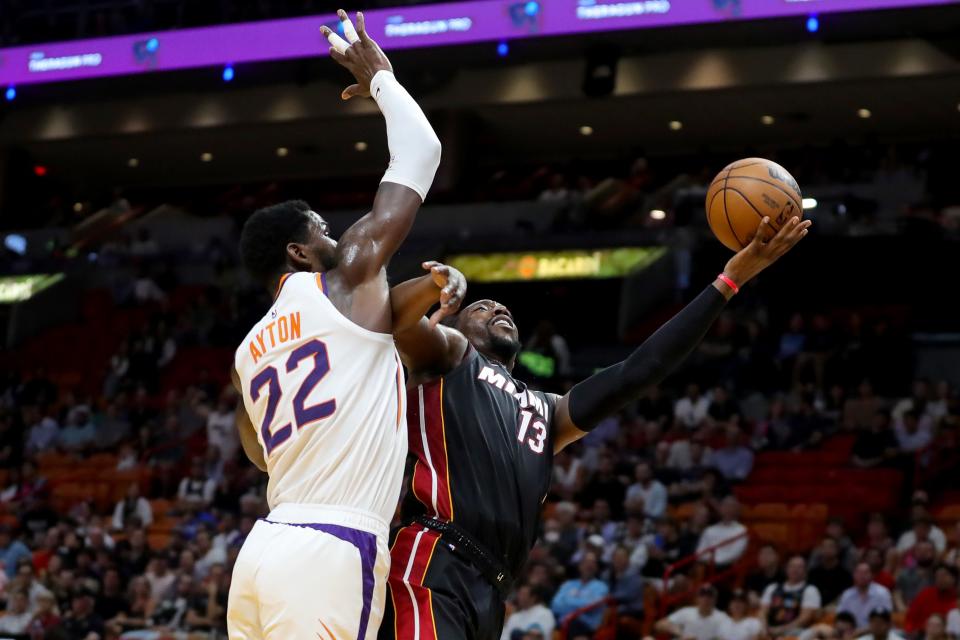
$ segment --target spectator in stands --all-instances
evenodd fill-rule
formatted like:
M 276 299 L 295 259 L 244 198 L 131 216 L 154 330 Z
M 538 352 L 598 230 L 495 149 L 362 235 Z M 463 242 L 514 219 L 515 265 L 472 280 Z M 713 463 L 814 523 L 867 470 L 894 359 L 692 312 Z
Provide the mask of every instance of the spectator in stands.
M 525 584 L 519 587 L 516 594 L 516 608 L 506 621 L 501 636 L 501 640 L 552 640 L 555 623 L 553 613 L 544 604 L 548 595 L 544 587 Z
M 136 517 L 136 522 L 139 526 L 148 527 L 153 523 L 152 507 L 148 501 L 140 495 L 140 487 L 138 482 L 133 482 L 128 487 L 125 497 L 116 504 L 111 523 L 112 528 L 116 531 L 124 530 L 132 518 Z
M 600 601 L 608 595 L 608 586 L 596 577 L 598 572 L 598 556 L 592 552 L 586 552 L 579 563 L 579 578 L 566 581 L 560 587 L 553 599 L 551 608 L 561 626 L 568 615 L 577 610 Z M 580 615 L 571 621 L 569 638 L 590 637 L 602 622 L 605 608 L 600 607 Z
M 932 421 L 927 417 L 921 418 L 917 411 L 911 410 L 904 413 L 901 418 L 895 419 L 894 432 L 901 452 L 912 453 L 925 449 L 933 439 L 933 432 Z
M 806 560 L 801 556 L 797 555 L 790 558 L 786 567 L 786 578 L 784 582 L 769 585 L 761 598 L 761 618 L 766 622 L 768 633 L 774 637 L 782 637 L 794 635 L 812 626 L 821 607 L 821 596 L 816 587 L 808 582 L 806 572 Z
M 166 293 L 164 292 L 150 275 L 148 270 L 143 267 L 135 279 L 133 285 L 133 296 L 135 301 L 140 304 L 155 303 L 162 303 L 166 301 L 167 297 Z
M 744 480 L 751 472 L 754 461 L 754 453 L 743 444 L 743 438 L 740 428 L 730 423 L 725 430 L 725 443 L 723 447 L 712 452 L 706 459 L 706 465 L 718 470 L 726 480 L 736 482 Z
M 876 467 L 895 458 L 898 452 L 898 443 L 890 428 L 890 421 L 889 414 L 879 410 L 873 416 L 868 429 L 862 430 L 857 437 L 852 450 L 854 465 L 865 468 Z
M 878 550 L 882 556 L 889 548 L 893 547 L 894 543 L 889 531 L 886 518 L 882 513 L 872 513 L 869 518 L 866 530 L 866 538 L 863 546 L 865 550 L 874 549 Z
M 205 475 L 204 470 L 204 461 L 200 458 L 193 458 L 191 465 L 191 471 L 189 477 L 183 478 L 178 489 L 179 508 L 186 510 L 202 509 L 208 507 L 212 502 L 216 489 L 216 482 Z
M 844 407 L 844 422 L 849 424 L 858 429 L 866 429 L 873 425 L 877 414 L 883 410 L 884 405 L 883 400 L 875 395 L 872 384 L 868 380 L 864 380 L 858 387 L 858 396 L 847 400 Z
M 851 573 L 841 564 L 839 543 L 831 537 L 825 537 L 819 546 L 819 562 L 809 570 L 809 582 L 817 588 L 821 595 L 822 606 L 828 606 L 834 603 L 852 583 Z
M 68 452 L 75 453 L 82 453 L 91 448 L 96 441 L 96 430 L 92 421 L 89 410 L 85 407 L 78 407 L 71 412 L 65 427 L 60 430 L 57 443 L 59 447 Z
M 95 613 L 94 606 L 96 593 L 87 586 L 79 586 L 72 597 L 70 610 L 63 615 L 62 626 L 69 638 L 85 639 L 92 633 L 102 636 L 104 632 L 104 621 Z
M 21 590 L 13 590 L 8 593 L 6 611 L 0 618 L 0 633 L 18 636 L 25 634 L 32 619 L 33 615 L 29 609 L 29 600 L 27 594 Z
M 946 615 L 946 630 L 953 640 L 960 637 L 960 608 L 954 608 Z M 960 603 L 958 603 L 958 607 L 960 607 Z
M 580 457 L 573 454 L 571 450 L 567 449 L 559 453 L 556 457 L 553 469 L 553 481 L 552 485 L 554 494 L 564 500 L 571 500 L 580 489 L 585 481 L 586 470 Z
M 942 554 L 946 551 L 947 543 L 946 536 L 942 530 L 934 524 L 933 520 L 927 515 L 922 515 L 915 519 L 910 530 L 903 533 L 898 540 L 896 547 L 898 552 L 902 555 L 909 554 L 916 546 L 918 542 L 928 540 L 933 544 L 938 555 Z
M 856 623 L 856 627 L 865 633 L 868 626 L 870 612 L 877 609 L 893 610 L 893 603 L 890 591 L 873 580 L 873 571 L 867 563 L 863 562 L 856 566 L 853 578 L 853 586 L 844 591 L 837 607 L 837 613 L 847 612 L 853 617 Z
M 838 612 L 834 621 L 834 629 L 837 640 L 852 640 L 859 635 L 858 630 L 858 626 L 852 615 L 847 612 Z
M 30 625 L 28 630 L 32 637 L 53 637 L 43 635 L 60 625 L 61 620 L 60 616 L 57 612 L 55 596 L 49 591 L 45 591 L 37 596 L 36 605 Z
M 10 528 L 6 525 L 0 525 L 0 563 L 8 579 L 12 579 L 16 574 L 19 563 L 22 559 L 32 560 L 32 554 L 26 545 L 19 540 L 13 538 Z
M 960 521 L 957 521 L 954 526 L 954 533 L 952 538 L 954 545 L 945 555 L 944 560 L 945 563 L 960 567 Z
M 716 588 L 709 584 L 704 584 L 698 591 L 696 605 L 678 609 L 665 618 L 658 621 L 655 626 L 655 631 L 676 638 L 695 640 L 713 640 L 719 637 L 727 637 L 722 635 L 730 623 L 730 618 L 723 612 L 716 608 L 717 593 Z
M 891 612 L 887 609 L 877 609 L 870 613 L 869 620 L 869 633 L 863 636 L 858 640 L 904 640 L 904 638 L 893 630 L 891 619 Z
M 933 585 L 936 566 L 937 554 L 933 543 L 928 540 L 922 540 L 916 544 L 913 550 L 913 564 L 900 571 L 896 578 L 895 603 L 898 610 L 905 610 L 921 591 Z
M 927 619 L 922 636 L 922 640 L 952 640 L 947 632 L 945 617 L 939 614 L 933 614 Z
M 25 454 L 30 456 L 50 450 L 57 441 L 60 429 L 58 424 L 48 412 L 46 408 L 37 409 L 31 408 L 23 411 L 23 418 L 24 424 L 30 424 L 27 434 L 25 446 Z
M 630 554 L 624 546 L 618 546 L 613 552 L 609 569 L 604 576 L 604 581 L 609 585 L 611 598 L 617 603 L 618 615 L 636 619 L 643 618 L 643 581 L 640 572 L 630 566 Z
M 760 640 L 763 636 L 763 625 L 758 618 L 750 616 L 748 598 L 745 592 L 741 590 L 735 590 L 731 596 L 728 608 L 728 614 L 730 622 L 724 635 L 724 640 Z
M 584 507 L 590 507 L 599 499 L 608 500 L 613 516 L 619 520 L 623 518 L 623 509 L 626 487 L 616 472 L 614 460 L 610 454 L 600 454 L 596 471 L 580 492 L 580 504 Z
M 885 554 L 874 548 L 864 550 L 863 561 L 867 563 L 871 570 L 873 577 L 873 581 L 885 587 L 893 594 L 895 587 L 895 582 L 894 573 L 887 570 L 885 559 Z M 887 552 L 892 552 L 895 557 L 897 552 L 891 547 Z M 898 564 L 898 558 L 893 560 L 894 565 Z
M 761 596 L 769 585 L 779 583 L 784 580 L 784 575 L 780 565 L 779 551 L 773 545 L 766 543 L 759 548 L 757 556 L 756 568 L 746 578 L 744 584 L 752 610 L 759 607 Z
M 699 385 L 695 384 L 689 384 L 685 395 L 676 402 L 674 410 L 674 416 L 683 426 L 692 431 L 700 426 L 704 421 L 707 416 L 710 405 L 710 397 L 701 394 Z
M 173 586 L 177 576 L 169 570 L 168 556 L 162 553 L 155 556 L 149 563 L 148 568 L 144 575 L 149 586 L 152 599 L 155 605 Z
M 206 426 L 208 447 L 217 447 L 221 453 L 222 459 L 228 463 L 235 460 L 240 445 L 237 427 L 235 421 L 236 394 L 231 385 L 223 389 L 215 407 L 207 413 Z
M 908 633 L 917 633 L 922 629 L 930 615 L 937 613 L 946 616 L 957 604 L 957 590 L 958 572 L 957 568 L 946 565 L 939 565 L 936 570 L 933 585 L 926 588 L 919 592 L 910 604 L 906 617 L 904 627 Z
M 708 411 L 708 415 L 715 423 L 722 423 L 733 420 L 739 416 L 740 409 L 736 400 L 731 397 L 729 392 L 726 387 L 719 385 L 713 390 Z
M 720 503 L 720 521 L 706 528 L 701 535 L 697 548 L 697 553 L 710 548 L 716 548 L 713 558 L 717 568 L 729 567 L 742 556 L 748 545 L 747 529 L 738 520 L 740 505 L 734 496 L 729 496 Z
M 636 548 L 631 556 L 631 565 L 641 569 L 643 575 L 656 580 L 660 580 L 669 566 L 694 553 L 697 543 L 696 539 L 682 533 L 676 521 L 670 518 L 665 518 L 657 523 L 655 533 L 651 536 L 646 545 L 641 545 Z M 639 561 L 642 556 L 643 562 Z
M 711 448 L 705 445 L 704 438 L 702 434 L 694 434 L 691 438 L 676 440 L 670 444 L 669 454 L 666 465 L 669 469 L 680 472 L 692 472 L 698 478 L 706 464 L 706 460 L 712 452 Z
M 660 519 L 666 511 L 667 505 L 667 491 L 665 486 L 653 477 L 653 472 L 650 464 L 646 461 L 640 461 L 635 468 L 635 483 L 628 488 L 626 494 L 626 508 L 629 513 L 639 512 L 652 519 Z
M 907 413 L 914 412 L 917 416 L 926 415 L 928 405 L 931 399 L 930 388 L 930 384 L 928 380 L 924 379 L 918 379 L 913 382 L 911 396 L 902 398 L 895 403 L 891 412 L 894 420 L 898 421 L 902 420 Z

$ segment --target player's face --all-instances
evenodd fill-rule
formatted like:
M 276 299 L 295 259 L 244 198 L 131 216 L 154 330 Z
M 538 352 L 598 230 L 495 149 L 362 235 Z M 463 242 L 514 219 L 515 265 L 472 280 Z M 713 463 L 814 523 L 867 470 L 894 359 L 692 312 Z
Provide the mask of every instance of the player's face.
M 518 352 L 520 348 L 519 334 L 511 313 L 506 307 L 492 300 L 480 300 L 468 306 L 460 315 L 457 327 L 481 353 L 489 354 L 504 362 L 511 360 Z
M 317 213 L 310 211 L 308 215 L 311 219 L 308 228 L 308 236 L 305 243 L 292 245 L 295 249 L 288 248 L 293 263 L 298 271 L 309 270 L 313 272 L 329 271 L 337 266 L 337 243 L 330 235 L 329 224 Z

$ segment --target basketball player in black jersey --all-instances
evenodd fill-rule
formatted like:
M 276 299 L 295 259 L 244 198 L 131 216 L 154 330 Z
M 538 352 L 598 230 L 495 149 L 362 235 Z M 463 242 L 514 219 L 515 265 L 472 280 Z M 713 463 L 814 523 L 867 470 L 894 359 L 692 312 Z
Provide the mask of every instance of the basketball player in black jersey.
M 394 336 L 407 369 L 409 450 L 415 466 L 401 511 L 403 526 L 393 534 L 388 609 L 380 630 L 380 639 L 423 640 L 498 640 L 502 629 L 505 599 L 537 536 L 542 501 L 549 488 L 553 455 L 663 379 L 698 344 L 736 290 L 789 250 L 807 234 L 811 222 L 792 218 L 775 234 L 765 218 L 754 240 L 728 262 L 723 273 L 694 300 L 641 345 L 630 357 L 577 384 L 563 397 L 532 390 L 511 374 L 520 345 L 517 328 L 507 307 L 490 300 L 479 300 L 435 327 L 425 318 L 416 326 Z

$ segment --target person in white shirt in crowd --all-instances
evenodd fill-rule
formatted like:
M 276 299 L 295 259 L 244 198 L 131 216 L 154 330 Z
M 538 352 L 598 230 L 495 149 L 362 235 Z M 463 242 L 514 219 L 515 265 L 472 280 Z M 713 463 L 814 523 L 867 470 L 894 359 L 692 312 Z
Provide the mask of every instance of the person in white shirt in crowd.
M 627 489 L 625 502 L 628 512 L 636 512 L 640 511 L 650 519 L 659 519 L 665 514 L 667 506 L 667 489 L 663 484 L 654 478 L 651 466 L 648 461 L 640 461 L 635 468 L 635 478 L 636 482 Z
M 928 618 L 924 629 L 923 640 L 953 640 L 957 637 L 948 633 L 945 619 L 942 615 L 935 613 Z
M 905 640 L 903 636 L 893 630 L 890 610 L 884 609 L 876 609 L 869 614 L 869 632 L 859 637 L 859 640 Z
M 195 565 L 195 578 L 201 581 L 205 580 L 210 573 L 213 566 L 218 565 L 226 565 L 228 557 L 226 548 L 217 542 L 220 540 L 212 537 L 210 531 L 204 528 L 199 528 L 194 541 L 196 547 L 197 557 Z
M 848 612 L 854 617 L 858 630 L 862 633 L 867 631 L 870 612 L 879 609 L 893 610 L 892 595 L 887 588 L 873 581 L 873 573 L 869 565 L 865 562 L 861 562 L 856 566 L 853 576 L 853 586 L 844 591 L 840 598 L 837 608 L 837 612 Z
M 25 634 L 33 616 L 29 609 L 29 600 L 27 594 L 21 590 L 17 590 L 9 593 L 6 611 L 0 618 L 0 634 L 14 636 L 21 636 Z
M 920 416 L 916 410 L 911 410 L 904 413 L 902 417 L 894 420 L 894 433 L 901 451 L 911 453 L 923 450 L 933 441 L 933 420 L 927 415 Z
M 932 401 L 928 402 L 926 408 L 926 414 L 930 416 L 936 423 L 942 420 L 948 413 L 952 394 L 952 390 L 948 381 L 940 381 L 936 386 L 935 397 Z
M 960 608 L 954 608 L 947 614 L 946 621 L 946 632 L 953 638 L 960 638 Z M 960 607 L 960 603 L 958 603 L 958 607 Z
M 805 558 L 799 554 L 790 558 L 786 566 L 786 577 L 785 582 L 770 584 L 765 590 L 761 598 L 761 618 L 766 623 L 768 635 L 775 638 L 793 636 L 797 635 L 813 625 L 821 605 L 821 595 L 815 586 L 807 582 L 807 571 Z
M 742 481 L 751 473 L 754 462 L 754 454 L 748 447 L 744 446 L 742 433 L 739 427 L 733 424 L 728 424 L 725 429 L 725 443 L 724 447 L 716 450 L 706 457 L 706 466 L 717 469 L 728 481 Z
M 134 482 L 129 485 L 125 497 L 116 504 L 111 523 L 112 529 L 116 531 L 124 530 L 131 517 L 137 517 L 141 526 L 148 527 L 153 523 L 153 515 L 150 503 L 140 495 L 139 483 Z
M 237 404 L 235 392 L 231 386 L 226 386 L 222 392 L 215 407 L 208 412 L 206 423 L 207 440 L 208 446 L 216 446 L 221 453 L 222 459 L 226 462 L 234 461 L 240 446 L 235 411 Z
M 902 534 L 898 540 L 896 547 L 897 551 L 902 555 L 911 551 L 916 545 L 918 541 L 924 540 L 928 540 L 935 546 L 938 556 L 946 551 L 947 545 L 947 541 L 946 536 L 942 530 L 933 523 L 932 519 L 928 516 L 920 516 L 914 520 L 912 528 Z
M 542 586 L 524 584 L 519 587 L 516 594 L 516 609 L 506 621 L 501 636 L 501 640 L 552 640 L 555 623 L 554 615 L 548 607 L 544 604 L 548 594 Z
M 583 486 L 586 475 L 586 469 L 579 456 L 574 456 L 568 451 L 562 451 L 556 456 L 553 468 L 553 491 L 565 500 L 571 500 Z
M 682 425 L 691 430 L 698 428 L 704 422 L 708 415 L 711 399 L 708 395 L 702 395 L 699 385 L 695 384 L 690 384 L 687 388 L 686 394 L 676 402 L 674 410 L 674 416 Z
M 728 607 L 728 614 L 730 622 L 723 640 L 760 640 L 764 634 L 763 623 L 757 618 L 749 615 L 749 607 L 746 593 L 742 590 L 735 590 L 732 595 Z
M 727 614 L 716 608 L 717 591 L 711 584 L 705 584 L 699 589 L 695 606 L 684 607 L 675 611 L 665 618 L 658 621 L 655 626 L 655 632 L 686 640 L 728 640 L 727 632 L 731 621 Z
M 916 412 L 919 416 L 927 415 L 929 405 L 931 400 L 930 385 L 928 381 L 924 379 L 918 379 L 913 382 L 913 387 L 911 396 L 899 400 L 895 403 L 891 412 L 892 418 L 897 421 L 903 418 L 905 414 L 911 411 Z
M 713 560 L 718 568 L 727 567 L 738 561 L 748 547 L 747 528 L 738 521 L 740 506 L 737 500 L 732 496 L 727 496 L 720 504 L 721 521 L 706 528 L 701 535 L 697 549 L 698 553 L 707 549 L 721 545 L 716 550 L 713 556 Z M 710 560 L 709 555 L 704 560 Z M 735 540 L 731 539 L 742 536 Z

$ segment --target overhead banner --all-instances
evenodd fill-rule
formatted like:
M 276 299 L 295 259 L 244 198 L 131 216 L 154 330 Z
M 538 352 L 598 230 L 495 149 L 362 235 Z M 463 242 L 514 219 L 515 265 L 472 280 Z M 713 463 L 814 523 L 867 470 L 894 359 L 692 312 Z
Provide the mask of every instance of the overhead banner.
M 667 250 L 662 247 L 644 247 L 588 250 L 547 251 L 518 253 L 465 254 L 448 256 L 446 262 L 461 271 L 470 282 L 498 282 L 573 279 L 617 278 L 645 268 L 663 256 Z
M 746 20 L 872 10 L 957 4 L 960 0 L 633 0 L 479 0 L 369 11 L 365 14 L 369 33 L 385 49 L 448 46 L 480 42 Z M 83 40 L 0 49 L 0 87 L 126 75 L 327 55 L 328 46 L 319 33 L 320 25 L 339 26 L 335 16 L 329 15 Z
M 64 273 L 55 274 L 47 274 L 4 276 L 0 277 L 0 304 L 6 304 L 27 301 L 38 293 L 64 279 Z

